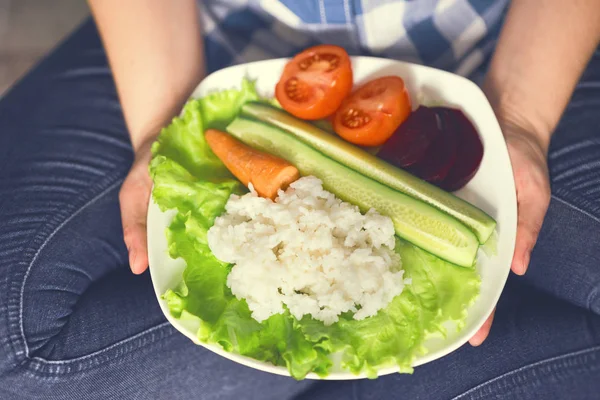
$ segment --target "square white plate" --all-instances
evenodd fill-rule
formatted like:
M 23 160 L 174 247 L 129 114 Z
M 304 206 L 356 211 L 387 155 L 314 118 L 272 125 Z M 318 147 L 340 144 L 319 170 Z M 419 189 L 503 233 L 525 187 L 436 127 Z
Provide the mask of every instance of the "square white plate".
M 482 279 L 479 298 L 469 309 L 465 328 L 460 332 L 450 329 L 445 340 L 439 336 L 428 338 L 425 345 L 429 352 L 415 361 L 414 366 L 421 365 L 444 356 L 462 346 L 478 330 L 497 303 L 509 273 L 515 244 L 517 214 L 515 189 L 512 170 L 505 142 L 493 111 L 486 97 L 477 85 L 467 79 L 447 72 L 409 63 L 370 57 L 351 57 L 355 84 L 383 75 L 397 75 L 403 78 L 411 96 L 414 109 L 421 99 L 462 109 L 473 123 L 480 134 L 484 147 L 484 156 L 476 176 L 456 194 L 490 214 L 497 222 L 497 255 L 489 258 L 480 251 L 477 269 Z M 156 295 L 164 314 L 174 327 L 194 342 L 224 357 L 253 368 L 281 375 L 289 375 L 287 369 L 239 355 L 226 352 L 218 346 L 200 343 L 197 338 L 198 325 L 173 318 L 161 296 L 168 289 L 174 288 L 181 280 L 185 264 L 181 259 L 173 260 L 168 255 L 165 231 L 173 216 L 173 212 L 162 213 L 151 199 L 148 217 L 148 242 L 150 271 Z M 244 77 L 256 79 L 257 89 L 262 95 L 271 96 L 287 59 L 275 59 L 234 66 L 215 72 L 204 79 L 194 92 L 192 97 L 201 97 L 215 91 L 239 87 Z M 365 377 L 341 370 L 334 370 L 326 379 L 357 379 Z M 395 367 L 380 369 L 379 376 L 397 372 Z M 309 374 L 306 378 L 321 379 L 316 374 Z

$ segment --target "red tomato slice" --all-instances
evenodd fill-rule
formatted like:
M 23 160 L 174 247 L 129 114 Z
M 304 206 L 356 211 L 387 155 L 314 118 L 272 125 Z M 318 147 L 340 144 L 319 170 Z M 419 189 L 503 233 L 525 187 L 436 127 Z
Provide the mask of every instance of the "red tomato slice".
M 299 118 L 309 120 L 315 120 L 327 117 L 334 113 L 341 103 L 351 90 L 353 82 L 353 77 L 350 59 L 346 51 L 341 47 L 330 45 L 318 45 L 305 50 L 297 55 L 287 63 L 280 79 L 276 86 L 275 94 L 278 101 L 286 111 Z
M 397 76 L 386 76 L 367 82 L 345 99 L 335 114 L 333 124 L 335 132 L 344 139 L 357 145 L 366 146 L 380 146 L 389 139 L 402 122 L 406 120 L 411 111 L 410 99 L 403 80 Z

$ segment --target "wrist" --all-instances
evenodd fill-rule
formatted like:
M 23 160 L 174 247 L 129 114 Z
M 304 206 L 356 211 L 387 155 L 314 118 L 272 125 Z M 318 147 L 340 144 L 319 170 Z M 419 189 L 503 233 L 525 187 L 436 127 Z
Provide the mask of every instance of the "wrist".
M 146 165 L 149 164 L 152 157 L 152 146 L 156 139 L 159 134 L 149 134 L 142 138 L 137 139 L 141 139 L 140 142 L 133 143 L 132 139 L 132 145 L 134 153 L 134 164 L 142 164 Z
M 533 143 L 542 151 L 544 155 L 547 155 L 552 133 L 542 126 L 533 122 L 530 117 L 524 115 L 518 111 L 508 110 L 505 108 L 499 108 L 494 110 L 503 133 L 505 137 L 511 135 L 517 135 L 521 136 L 528 141 Z
M 518 132 L 523 135 L 528 135 L 527 139 L 535 142 L 544 153 L 547 153 L 551 138 L 556 122 L 552 121 L 539 113 L 533 102 L 527 101 L 527 97 L 517 89 L 510 89 L 497 84 L 492 79 L 488 78 L 484 83 L 483 90 L 489 101 L 501 127 L 505 135 L 509 133 Z
M 153 128 L 155 129 L 149 130 L 145 133 L 136 133 L 132 132 L 130 135 L 131 143 L 134 154 L 136 158 L 145 153 L 149 153 L 152 145 L 157 138 L 160 133 L 160 128 Z
M 155 85 L 153 95 L 147 95 L 143 96 L 143 92 L 137 91 L 128 98 L 122 98 L 122 102 L 133 149 L 136 154 L 144 150 L 155 141 L 162 129 L 172 123 L 173 119 L 178 116 L 188 100 L 194 89 L 198 84 L 203 73 L 203 69 L 198 69 L 192 78 L 180 84 L 173 84 L 180 90 L 175 90 L 163 85 Z

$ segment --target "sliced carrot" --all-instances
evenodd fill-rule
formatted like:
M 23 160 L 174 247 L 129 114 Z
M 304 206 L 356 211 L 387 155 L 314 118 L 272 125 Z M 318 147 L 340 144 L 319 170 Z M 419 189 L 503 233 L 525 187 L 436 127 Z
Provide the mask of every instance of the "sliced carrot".
M 226 133 L 215 129 L 205 130 L 205 138 L 212 150 L 234 176 L 247 186 L 251 183 L 259 196 L 272 199 L 276 198 L 279 189 L 285 190 L 289 185 L 300 177 L 298 169 L 285 160 L 270 154 L 252 148 Z

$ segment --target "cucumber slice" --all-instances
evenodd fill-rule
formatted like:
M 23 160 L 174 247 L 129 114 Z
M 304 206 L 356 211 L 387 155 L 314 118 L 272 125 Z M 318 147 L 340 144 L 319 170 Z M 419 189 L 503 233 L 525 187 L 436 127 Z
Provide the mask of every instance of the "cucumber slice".
M 401 169 L 395 167 L 372 154 L 341 139 L 335 135 L 324 131 L 313 125 L 292 116 L 284 111 L 256 103 L 250 103 L 243 106 L 242 113 L 280 128 L 288 132 L 313 148 L 321 152 L 327 156 L 364 175 L 416 199 L 423 201 L 459 220 L 473 231 L 481 244 L 486 242 L 496 227 L 496 221 L 482 210 L 450 193 L 443 190 Z
M 423 202 L 394 190 L 347 167 L 322 154 L 283 130 L 257 121 L 238 117 L 226 128 L 229 133 L 250 146 L 283 158 L 295 165 L 303 176 L 315 176 L 321 180 L 325 189 L 333 193 L 341 199 L 358 206 L 363 213 L 372 208 L 392 219 L 397 235 L 449 262 L 465 267 L 473 267 L 479 245 L 477 239 L 471 230 L 454 218 Z

